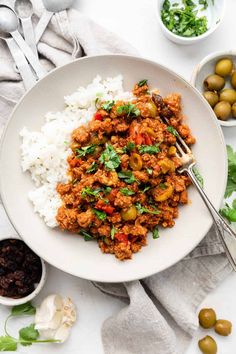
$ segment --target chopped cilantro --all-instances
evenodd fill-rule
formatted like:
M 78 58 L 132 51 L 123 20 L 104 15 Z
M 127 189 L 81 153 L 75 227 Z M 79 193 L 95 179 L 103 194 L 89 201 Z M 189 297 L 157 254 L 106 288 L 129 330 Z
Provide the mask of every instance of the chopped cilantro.
M 94 161 L 86 171 L 86 173 L 92 173 L 96 171 L 98 167 L 97 163 Z
M 157 226 L 153 229 L 152 233 L 153 239 L 158 239 L 159 237 L 159 230 Z
M 81 236 L 83 236 L 85 241 L 90 241 L 94 239 L 95 238 L 91 235 L 85 230 L 81 229 L 79 233 L 80 233 Z
M 97 97 L 95 101 L 95 106 L 97 110 L 98 108 L 99 110 L 100 106 L 101 101 L 99 97 Z
M 138 82 L 138 86 L 141 87 L 147 84 L 148 80 L 146 79 L 144 79 Z
M 148 174 L 151 175 L 152 175 L 153 171 L 151 168 L 148 168 L 146 169 Z
M 106 195 L 110 193 L 112 189 L 111 187 L 107 186 L 106 185 L 103 189 L 105 194 Z
M 76 156 L 77 158 L 86 156 L 88 154 L 93 154 L 95 151 L 97 145 L 93 144 L 91 145 L 90 145 L 83 147 L 80 149 L 75 149 L 75 150 L 77 154 Z
M 115 101 L 108 101 L 104 103 L 101 105 L 101 108 L 108 112 L 110 112 L 115 103 Z
M 123 152 L 126 153 L 128 151 L 133 151 L 134 150 L 136 146 L 135 143 L 129 141 L 125 147 L 123 147 Z
M 183 0 L 181 5 L 179 2 L 179 6 L 172 6 L 169 0 L 165 0 L 162 7 L 161 13 L 161 17 L 164 24 L 170 31 L 177 35 L 185 37 L 193 37 L 198 36 L 206 32 L 208 28 L 207 24 L 207 20 L 206 16 L 198 17 L 198 11 L 196 8 L 196 4 L 191 0 Z M 205 5 L 207 0 L 199 0 L 199 3 Z
M 136 180 L 135 176 L 133 175 L 132 171 L 122 171 L 124 172 L 119 172 L 118 175 L 120 179 L 124 179 L 124 182 L 128 184 L 131 184 L 135 182 Z
M 199 183 L 202 189 L 204 186 L 204 182 L 203 178 L 200 173 L 198 169 L 194 166 L 193 168 L 193 172 Z
M 160 189 L 164 190 L 167 189 L 167 185 L 166 187 L 165 183 L 160 183 L 159 185 Z
M 112 240 L 114 240 L 114 235 L 115 237 L 116 230 L 113 224 L 111 230 L 110 235 Z
M 117 113 L 121 115 L 122 114 L 124 113 L 125 114 L 129 117 L 136 117 L 140 115 L 140 111 L 135 105 L 131 103 L 127 103 L 127 104 L 117 107 Z
M 136 207 L 139 213 L 141 214 L 145 213 L 154 214 L 160 214 L 160 211 L 156 210 L 151 210 L 147 208 L 142 206 L 140 203 L 136 203 Z
M 157 145 L 142 145 L 138 147 L 139 152 L 143 154 L 146 153 L 150 154 L 154 154 L 160 152 L 159 144 L 155 144 Z
M 123 195 L 127 196 L 131 196 L 131 195 L 135 194 L 135 192 L 126 187 L 122 188 L 121 187 L 120 191 Z
M 104 211 L 96 210 L 98 209 L 93 209 L 94 214 L 99 218 L 97 219 L 104 220 L 105 220 L 107 216 L 105 212 Z
M 179 134 L 175 128 L 171 126 L 168 126 L 167 129 L 168 133 L 169 132 L 176 137 L 180 136 L 179 135 Z
M 98 194 L 102 191 L 101 190 L 100 188 L 96 189 L 93 189 L 89 187 L 84 187 L 81 192 L 81 194 L 82 198 L 86 198 L 86 196 L 90 196 L 97 197 L 101 194 Z
M 119 157 L 112 145 L 111 145 L 107 143 L 106 146 L 105 150 L 102 153 L 99 159 L 100 162 L 104 164 L 105 168 L 109 170 L 115 170 L 118 166 L 119 168 L 120 162 L 121 162 Z
M 150 189 L 151 189 L 151 186 L 145 186 L 142 191 L 144 193 Z

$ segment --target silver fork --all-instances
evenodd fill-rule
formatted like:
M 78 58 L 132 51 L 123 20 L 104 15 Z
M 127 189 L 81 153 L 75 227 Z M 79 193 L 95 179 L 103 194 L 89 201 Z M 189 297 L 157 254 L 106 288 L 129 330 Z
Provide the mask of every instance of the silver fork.
M 194 156 L 191 150 L 184 141 L 178 134 L 177 141 L 175 145 L 177 149 L 176 156 L 181 160 L 182 166 L 177 170 L 181 173 L 186 172 L 194 184 L 213 218 L 217 234 L 218 234 L 222 242 L 225 252 L 230 263 L 235 272 L 236 270 L 236 244 L 230 243 L 230 241 L 236 241 L 236 234 L 219 213 L 215 208 L 200 185 L 194 173 L 193 168 L 196 163 Z

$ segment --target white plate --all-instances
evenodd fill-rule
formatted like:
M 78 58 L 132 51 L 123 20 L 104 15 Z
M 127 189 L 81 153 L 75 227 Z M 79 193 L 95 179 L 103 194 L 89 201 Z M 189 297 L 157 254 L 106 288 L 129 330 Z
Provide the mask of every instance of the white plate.
M 144 78 L 148 79 L 152 88 L 156 87 L 160 89 L 162 96 L 172 92 L 179 92 L 182 96 L 184 113 L 187 117 L 187 121 L 197 139 L 194 151 L 198 162 L 198 166 L 204 178 L 206 191 L 216 208 L 219 207 L 225 190 L 227 169 L 225 145 L 221 130 L 211 109 L 199 92 L 183 79 L 168 69 L 154 62 L 139 58 L 120 55 L 106 55 L 80 59 L 64 66 L 52 72 L 27 93 L 19 103 L 13 112 L 6 128 L 2 141 L 0 156 L 1 173 L 0 180 L 1 194 L 5 208 L 14 227 L 28 245 L 38 254 L 48 262 L 61 270 L 86 279 L 107 282 L 120 282 L 143 278 L 166 269 L 187 255 L 203 238 L 213 222 L 196 191 L 192 186 L 189 190 L 190 205 L 181 207 L 179 217 L 174 228 L 160 231 L 161 236 L 158 240 L 148 239 L 148 246 L 144 248 L 130 260 L 123 262 L 119 261 L 112 255 L 102 254 L 96 242 L 85 242 L 81 237 L 74 235 L 69 235 L 58 230 L 53 230 L 47 227 L 38 215 L 34 214 L 32 205 L 27 198 L 27 193 L 32 187 L 32 182 L 29 175 L 22 173 L 20 165 L 20 142 L 19 131 L 25 126 L 32 130 L 40 129 L 46 112 L 63 109 L 64 102 L 63 97 L 73 92 L 81 85 L 87 85 L 98 73 L 104 78 L 122 73 L 124 77 L 125 89 L 130 91 L 135 83 Z

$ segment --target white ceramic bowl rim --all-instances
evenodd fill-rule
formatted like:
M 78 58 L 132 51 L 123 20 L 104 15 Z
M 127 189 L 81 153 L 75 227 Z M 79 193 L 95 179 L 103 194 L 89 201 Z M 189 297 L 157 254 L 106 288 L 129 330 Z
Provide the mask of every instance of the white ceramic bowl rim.
M 168 29 L 163 22 L 161 18 L 161 11 L 160 11 L 162 4 L 164 0 L 157 0 L 157 6 L 156 8 L 158 20 L 162 29 L 164 32 L 168 32 L 168 34 L 177 40 L 181 40 L 183 42 L 190 42 L 195 43 L 193 42 L 198 41 L 207 37 L 215 31 L 220 25 L 224 17 L 225 11 L 225 0 L 222 0 L 222 12 L 220 17 L 218 21 L 209 28 L 206 32 L 199 36 L 191 37 L 183 37 L 175 34 Z
M 230 56 L 235 56 L 236 59 L 236 50 L 230 50 L 228 51 L 217 51 L 210 54 L 203 58 L 195 67 L 192 73 L 191 79 L 190 81 L 191 83 L 195 88 L 196 80 L 200 70 L 209 62 L 213 60 L 217 60 L 220 58 Z M 236 118 L 235 120 L 231 119 L 233 120 L 225 121 L 219 120 L 219 123 L 221 126 L 228 127 L 236 126 Z
M 41 278 L 39 282 L 35 288 L 33 292 L 26 296 L 21 298 L 16 299 L 7 297 L 0 296 L 0 304 L 7 306 L 15 306 L 20 305 L 26 303 L 30 301 L 37 296 L 42 289 L 46 281 L 47 272 L 46 269 L 46 264 L 44 260 L 40 257 L 39 257 L 41 261 L 42 267 L 42 271 Z M 0 240 L 0 244 L 3 240 L 12 239 L 16 239 L 21 241 L 24 242 L 20 237 L 16 236 L 11 237 L 7 236 L 8 237 L 1 237 Z
M 104 278 L 99 275 L 88 276 L 83 273 L 78 275 L 76 270 L 69 269 L 64 269 L 63 264 L 59 265 L 55 265 L 55 262 L 41 254 L 40 256 L 44 258 L 47 262 L 68 273 L 77 276 L 90 280 L 95 281 L 108 282 L 106 283 L 129 281 L 144 278 L 156 273 L 164 270 L 167 268 L 172 266 L 186 256 L 190 251 L 194 249 L 203 238 L 209 230 L 212 224 L 211 220 L 204 230 L 204 234 L 201 234 L 201 239 L 196 240 L 191 244 L 191 248 L 185 249 L 181 254 L 181 258 L 177 257 L 168 262 L 168 266 L 158 268 L 158 270 L 154 269 L 145 269 L 143 266 L 142 274 L 136 273 L 138 274 L 126 275 L 122 274 L 122 279 L 119 274 L 114 281 L 114 276 L 107 276 Z M 212 115 L 212 111 L 210 107 L 197 89 L 181 76 L 162 64 L 145 58 L 128 55 L 118 54 L 109 54 L 105 55 L 101 54 L 101 55 L 80 58 L 70 63 L 68 63 L 51 71 L 47 76 L 47 77 L 76 62 L 85 61 L 89 59 L 95 60 L 98 58 L 102 59 L 115 58 L 117 57 L 127 59 L 132 59 L 137 62 L 149 64 L 156 66 L 170 74 L 177 79 L 179 79 L 186 87 L 194 92 L 198 97 L 209 113 L 209 115 Z M 220 140 L 220 144 L 222 151 L 222 158 L 224 154 L 224 160 L 223 172 L 227 170 L 226 148 L 222 131 L 217 121 L 212 121 L 214 126 Z M 3 132 L 0 147 L 0 151 L 2 150 L 4 139 L 7 132 L 8 126 L 11 120 L 19 106 L 23 104 L 24 98 L 30 91 L 34 90 L 34 87 L 26 93 L 20 100 L 13 110 L 12 114 L 10 116 Z M 220 207 L 222 201 L 227 180 L 227 176 L 226 172 L 223 175 L 223 179 L 221 187 L 222 189 L 220 194 L 218 197 L 218 203 L 215 205 L 216 209 Z M 5 196 L 3 193 L 2 179 L 0 179 L 0 191 L 2 198 L 4 208 L 8 216 L 9 216 L 8 208 L 5 204 Z M 14 221 L 9 217 L 10 221 L 17 232 L 17 227 Z M 30 248 L 34 250 L 35 253 L 37 253 L 36 249 L 30 245 Z M 41 79 L 39 82 L 43 81 L 45 79 Z M 27 240 L 21 238 L 27 243 Z

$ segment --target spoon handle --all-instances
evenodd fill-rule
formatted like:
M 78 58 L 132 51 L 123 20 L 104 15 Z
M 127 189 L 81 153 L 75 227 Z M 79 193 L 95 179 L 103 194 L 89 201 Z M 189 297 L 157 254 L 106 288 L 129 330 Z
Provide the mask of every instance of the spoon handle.
M 26 89 L 27 90 L 31 88 L 35 85 L 36 81 L 36 80 L 24 55 L 18 46 L 15 42 L 13 38 L 12 38 L 5 39 L 6 42 L 13 58 L 16 64 L 20 74 L 23 80 L 24 85 Z
M 47 26 L 51 19 L 54 14 L 55 13 L 45 10 L 44 11 L 35 29 L 35 38 L 36 44 L 38 43 L 43 34 L 46 29 Z
M 34 54 L 28 45 L 22 37 L 18 31 L 14 31 L 10 33 L 14 39 L 19 46 L 22 51 L 28 60 L 30 64 L 34 70 L 39 79 L 45 76 L 46 74 L 46 72 L 41 65 L 38 59 Z
M 21 22 L 23 30 L 24 36 L 24 38 L 26 42 L 29 46 L 37 58 L 38 58 L 38 53 L 36 45 L 35 36 L 31 17 L 27 17 L 29 18 L 21 18 Z

